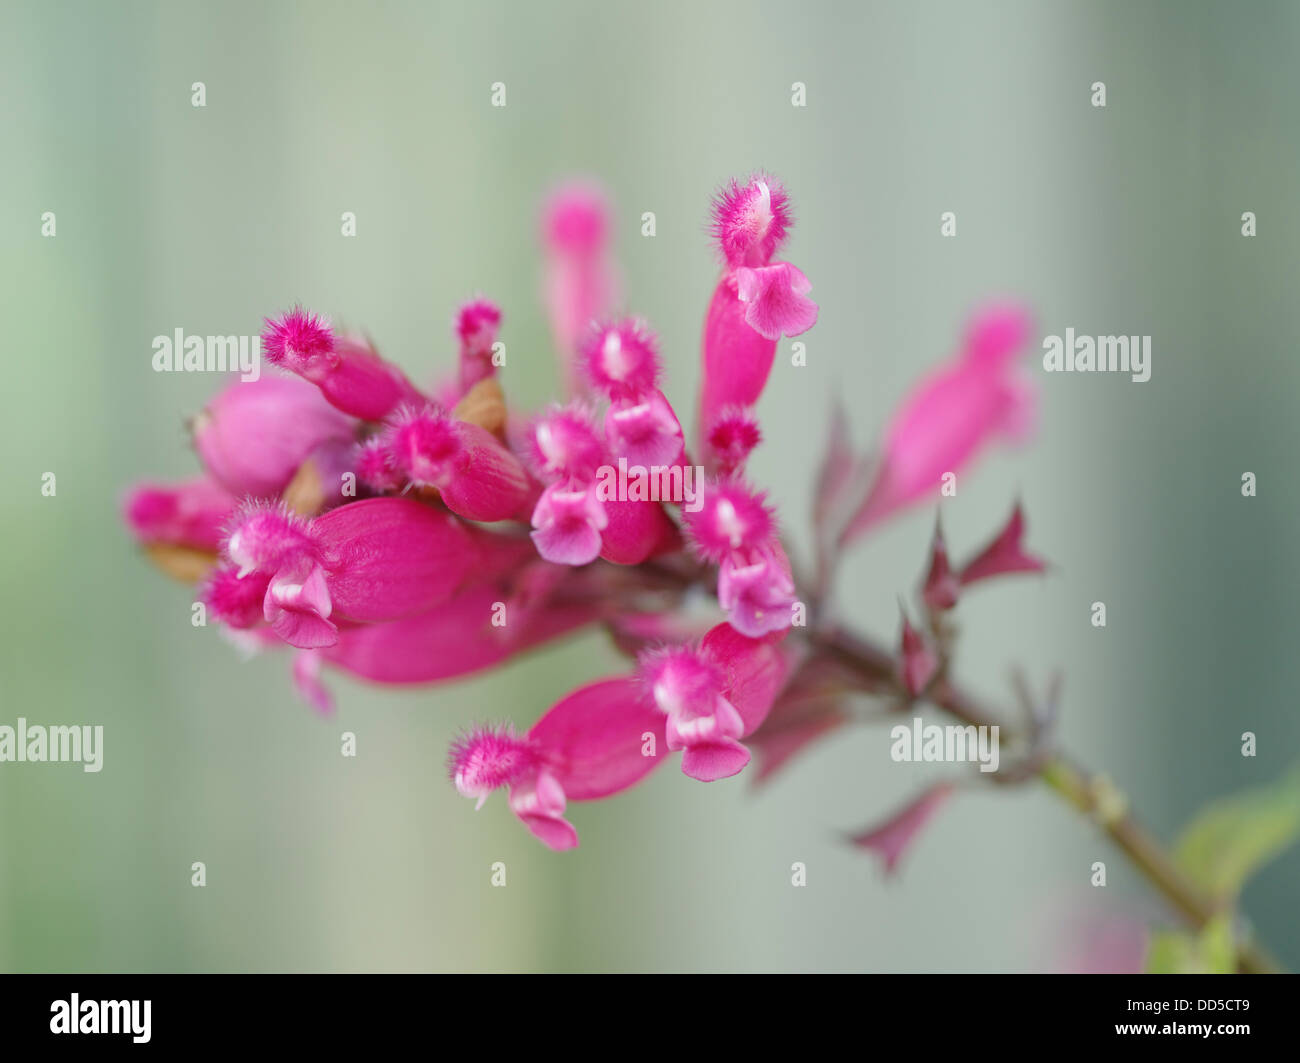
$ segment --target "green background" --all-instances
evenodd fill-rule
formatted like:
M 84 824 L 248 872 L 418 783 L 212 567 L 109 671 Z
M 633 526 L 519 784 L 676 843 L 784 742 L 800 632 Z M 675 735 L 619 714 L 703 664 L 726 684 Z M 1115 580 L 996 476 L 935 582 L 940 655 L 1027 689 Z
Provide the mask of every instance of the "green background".
M 243 662 L 215 631 L 190 626 L 190 595 L 139 558 L 117 515 L 127 485 L 196 470 L 182 424 L 218 385 L 210 376 L 151 372 L 154 335 L 255 333 L 261 317 L 299 300 L 366 330 L 419 381 L 451 363 L 453 306 L 479 290 L 505 305 L 511 400 L 532 407 L 551 396 L 556 376 L 538 296 L 537 202 L 557 178 L 585 172 L 605 181 L 616 204 L 626 303 L 660 330 L 675 403 L 692 405 L 699 329 L 716 269 L 705 234 L 709 193 L 727 176 L 766 166 L 789 185 L 799 220 L 787 254 L 811 279 L 821 312 L 803 369 L 779 360 L 760 409 L 767 441 L 752 463 L 797 545 L 807 548 L 810 483 L 832 394 L 843 395 L 865 445 L 918 375 L 952 353 L 966 314 L 985 297 L 1012 294 L 1032 305 L 1041 333 L 1152 335 L 1153 379 L 1043 374 L 1040 433 L 1030 447 L 984 460 L 943 506 L 950 545 L 964 556 L 1024 497 L 1033 545 L 1055 563 L 1051 577 L 984 588 L 962 608 L 961 674 L 1001 701 L 1016 661 L 1039 687 L 1064 669 L 1064 739 L 1123 787 L 1152 826 L 1167 838 L 1210 797 L 1278 776 L 1300 750 L 1294 611 L 1300 519 L 1296 276 L 1300 243 L 1300 4 L 1159 3 L 124 3 L 0 2 L 0 319 L 4 332 L 0 481 L 0 721 L 104 725 L 105 768 L 0 764 L 0 970 L 1019 970 L 1083 966 L 1085 938 L 1162 914 L 1117 853 L 1041 788 L 963 790 L 925 832 L 894 882 L 839 840 L 941 776 L 943 766 L 892 764 L 887 731 L 860 729 L 813 750 L 758 793 L 743 778 L 703 787 L 668 769 L 617 800 L 572 809 L 583 847 L 559 856 L 534 843 L 496 796 L 480 814 L 446 782 L 447 741 L 469 720 L 512 718 L 524 726 L 573 685 L 618 667 L 596 636 L 452 688 L 388 692 L 332 677 L 340 713 L 325 723 L 294 698 L 284 653 Z M 847 565 L 840 599 L 852 620 L 888 637 L 923 557 L 934 509 L 925 506 L 870 537 Z M 1300 964 L 1295 851 L 1253 880 L 1244 911 L 1288 966 Z M 357 732 L 359 757 L 340 757 L 341 731 Z M 1238 755 L 1243 730 L 1259 735 L 1258 758 Z M 1093 861 L 1107 861 L 1109 886 L 1088 886 Z M 507 862 L 508 887 L 488 886 L 493 861 Z M 1108 627 L 1089 626 L 1092 601 L 1107 602 Z M 1244 470 L 1258 474 L 1258 498 L 1240 497 Z M 191 862 L 207 863 L 207 888 L 190 887 Z M 357 213 L 358 236 L 340 237 L 341 212 Z M 957 238 L 939 236 L 945 210 L 958 213 Z M 1239 235 L 1244 210 L 1257 212 L 1258 237 Z M 808 887 L 791 888 L 792 862 L 808 865 Z M 1092 82 L 1107 83 L 1107 108 L 1090 106 Z M 494 81 L 507 84 L 507 108 L 488 105 Z M 807 108 L 790 106 L 793 81 L 807 83 Z M 57 238 L 39 235 L 45 210 L 57 212 Z M 207 107 L 191 107 L 192 82 L 206 82 Z M 645 210 L 657 213 L 657 236 L 639 235 Z M 57 497 L 40 496 L 45 471 L 57 473 Z

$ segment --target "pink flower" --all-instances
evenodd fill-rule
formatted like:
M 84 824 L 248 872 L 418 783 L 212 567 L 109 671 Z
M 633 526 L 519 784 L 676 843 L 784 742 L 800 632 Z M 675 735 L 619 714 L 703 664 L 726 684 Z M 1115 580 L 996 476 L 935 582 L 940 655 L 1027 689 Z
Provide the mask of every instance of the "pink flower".
M 705 319 L 702 348 L 702 384 L 699 423 L 702 437 L 727 406 L 749 407 L 757 403 L 770 373 L 780 335 L 796 335 L 812 327 L 817 317 L 817 307 L 807 296 L 811 282 L 791 263 L 770 261 L 786 239 L 791 222 L 786 192 L 772 176 L 758 173 L 743 184 L 733 180 L 715 198 L 713 232 L 726 268 L 715 290 Z
M 460 794 L 475 799 L 479 808 L 494 789 L 509 787 L 509 807 L 532 833 L 551 849 L 566 850 L 578 846 L 577 831 L 564 817 L 568 802 L 606 798 L 637 783 L 659 763 L 658 747 L 664 740 L 664 720 L 633 679 L 617 678 L 589 684 L 568 695 L 543 715 L 524 737 L 517 736 L 512 727 L 476 728 L 453 744 L 449 756 L 449 773 Z
M 697 647 L 681 646 L 645 653 L 638 670 L 660 711 L 667 717 L 666 736 L 669 750 L 683 750 L 682 772 L 701 781 L 712 781 L 738 774 L 750 760 L 749 751 L 739 740 L 760 727 L 783 684 L 786 671 L 783 656 L 772 641 L 746 638 L 724 623 L 708 632 Z
M 236 523 L 226 545 L 226 554 L 238 566 L 241 578 L 255 572 L 270 577 L 264 603 L 265 619 L 285 642 L 306 649 L 335 645 L 339 638 L 338 620 L 371 623 L 397 619 L 440 605 L 473 578 L 486 578 L 522 561 L 523 543 L 468 529 L 449 514 L 402 498 L 377 498 L 344 505 L 308 522 L 280 508 L 253 505 Z
M 369 421 L 380 421 L 402 403 L 423 402 L 423 397 L 398 368 L 382 360 L 368 343 L 354 338 L 336 336 L 326 321 L 299 308 L 295 308 L 276 318 L 267 318 L 262 337 L 263 349 L 271 362 L 316 384 L 328 402 L 345 413 Z
M 677 527 L 659 502 L 612 499 L 601 503 L 607 521 L 601 532 L 600 557 L 615 564 L 634 565 L 661 554 L 673 552 L 682 548 L 682 539 Z
M 882 858 L 887 876 L 895 873 L 900 860 L 920 832 L 956 789 L 952 783 L 942 783 L 929 788 L 921 796 L 898 811 L 879 825 L 857 834 L 850 839 L 852 845 L 875 852 Z
M 684 448 L 682 427 L 667 399 L 659 391 L 646 391 L 636 399 L 616 400 L 607 410 L 604 426 L 608 448 L 614 457 L 626 458 L 629 464 L 646 467 L 675 465 L 682 457 Z
M 233 494 L 269 498 L 279 495 L 314 449 L 329 441 L 353 441 L 356 423 L 325 401 L 317 387 L 294 377 L 261 376 L 253 381 L 232 383 L 197 416 L 191 426 L 195 447 L 209 474 Z
M 532 537 L 540 557 L 559 564 L 584 565 L 596 559 L 602 548 L 601 533 L 609 522 L 605 506 L 598 500 L 595 485 L 572 488 L 557 482 L 542 492 L 532 515 Z
M 730 268 L 766 265 L 786 239 L 792 220 L 788 197 L 780 182 L 769 174 L 755 173 L 743 184 L 733 178 L 714 197 L 712 232 L 724 260 Z
M 849 542 L 888 515 L 937 491 L 945 474 L 961 472 L 990 441 L 999 438 L 1020 439 L 1032 420 L 1034 400 L 1027 378 L 1017 372 L 1014 357 L 1028 334 L 1028 320 L 1020 311 L 998 308 L 977 316 L 968 334 L 967 345 L 955 363 L 932 374 L 904 403 L 886 432 L 881 471 L 866 501 L 849 525 L 842 541 Z
M 707 429 L 706 436 L 706 453 L 710 469 L 723 477 L 730 477 L 743 473 L 745 465 L 750 454 L 762 440 L 761 430 L 752 410 L 742 407 L 729 407 L 719 412 Z
M 436 488 L 447 507 L 466 519 L 489 522 L 518 517 L 530 494 L 530 480 L 520 460 L 484 428 L 458 420 L 431 406 L 417 409 L 404 409 L 392 420 L 385 436 L 393 467 L 411 483 Z
M 605 459 L 604 445 L 596 430 L 591 412 L 580 403 L 571 403 L 566 407 L 553 409 L 537 419 L 532 426 L 528 439 L 531 446 L 532 465 L 540 478 L 548 482 L 563 479 L 585 484 L 593 481 L 601 464 Z
M 459 387 L 462 395 L 481 380 L 494 375 L 496 368 L 493 363 L 493 348 L 497 340 L 502 319 L 501 311 L 495 303 L 482 297 L 466 303 L 458 310 L 455 329 L 459 342 Z
M 644 321 L 632 317 L 593 330 L 582 349 L 581 356 L 589 378 L 596 387 L 612 399 L 636 400 L 647 392 L 657 390 L 661 373 L 657 339 Z
M 146 545 L 161 544 L 174 545 L 206 550 L 216 550 L 223 540 L 225 527 L 238 505 L 238 500 L 221 487 L 206 479 L 193 479 L 178 484 L 170 485 L 152 484 L 139 486 L 129 493 L 124 506 L 125 519 L 140 542 Z
M 542 220 L 542 240 L 546 255 L 544 292 L 553 337 L 570 393 L 581 391 L 582 374 L 575 363 L 579 341 L 592 321 L 602 317 L 616 300 L 616 282 L 609 252 L 611 220 L 609 206 L 602 191 L 590 184 L 574 181 L 559 188 L 546 202 Z

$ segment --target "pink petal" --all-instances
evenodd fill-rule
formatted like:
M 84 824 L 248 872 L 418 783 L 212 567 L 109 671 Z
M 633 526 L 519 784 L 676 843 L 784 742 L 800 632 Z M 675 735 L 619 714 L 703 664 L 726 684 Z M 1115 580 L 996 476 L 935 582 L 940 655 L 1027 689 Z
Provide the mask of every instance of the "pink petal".
M 633 677 L 602 680 L 577 689 L 543 715 L 528 733 L 570 800 L 588 800 L 605 797 L 632 786 L 662 762 L 666 746 L 665 717 L 659 712 L 643 686 Z M 649 742 L 655 755 L 644 754 Z
M 743 267 L 736 270 L 737 296 L 745 306 L 745 319 L 748 325 L 766 339 L 776 341 L 782 335 L 795 336 L 810 329 L 817 321 L 818 307 L 806 294 L 812 287 L 806 276 L 790 263 L 783 262 L 754 269 Z
M 728 740 L 724 742 L 690 745 L 683 751 L 682 772 L 697 781 L 710 782 L 734 776 L 744 769 L 750 761 L 751 755 L 748 749 L 738 741 Z
M 754 330 L 745 320 L 746 306 L 738 299 L 735 276 L 727 273 L 718 283 L 709 306 L 704 325 L 702 343 L 702 386 L 699 422 L 702 435 L 725 408 L 732 406 L 754 406 L 764 390 L 775 356 L 776 340 L 766 338 Z
M 611 500 L 603 503 L 608 522 L 601 535 L 600 557 L 617 564 L 635 565 L 653 556 L 679 549 L 683 543 L 678 529 L 660 502 L 636 502 L 621 500 Z
M 730 624 L 722 623 L 711 629 L 702 640 L 702 650 L 724 668 L 727 679 L 722 695 L 736 708 L 745 726 L 739 737 L 752 734 L 763 722 L 788 678 L 788 662 L 775 637 L 751 638 L 736 631 Z
M 330 573 L 329 585 L 336 612 L 344 618 L 362 622 L 391 620 L 422 611 L 449 600 L 459 587 L 473 577 L 484 578 L 487 559 L 480 540 L 452 515 L 406 498 L 384 497 L 354 502 L 331 510 L 313 521 L 312 532 L 320 546 Z

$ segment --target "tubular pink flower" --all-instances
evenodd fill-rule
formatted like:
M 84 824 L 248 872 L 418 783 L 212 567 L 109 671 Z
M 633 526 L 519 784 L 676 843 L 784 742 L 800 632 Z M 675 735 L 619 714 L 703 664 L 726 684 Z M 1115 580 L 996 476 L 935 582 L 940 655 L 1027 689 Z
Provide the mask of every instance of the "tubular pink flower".
M 648 391 L 636 400 L 615 400 L 606 412 L 604 428 L 608 447 L 613 456 L 626 458 L 629 464 L 646 467 L 675 465 L 683 455 L 684 447 L 682 428 L 670 404 L 660 391 Z
M 448 755 L 449 773 L 459 794 L 476 800 L 476 808 L 481 808 L 493 790 L 515 783 L 526 773 L 537 768 L 539 760 L 537 753 L 526 738 L 517 737 L 512 725 L 507 724 L 498 728 L 475 727 L 467 734 L 454 741 Z
M 318 388 L 299 378 L 267 375 L 251 381 L 231 383 L 195 419 L 191 426 L 195 447 L 209 474 L 235 495 L 272 498 L 285 488 L 299 467 L 318 446 L 329 441 L 351 441 L 354 437 L 354 422 L 324 400 Z
M 682 546 L 682 539 L 677 527 L 659 502 L 613 499 L 601 503 L 606 517 L 606 524 L 601 533 L 600 556 L 606 560 L 620 565 L 635 565 L 655 556 L 677 550 Z
M 145 545 L 159 544 L 176 545 L 205 550 L 216 550 L 223 540 L 225 527 L 238 507 L 238 501 L 222 487 L 206 479 L 198 478 L 171 485 L 147 484 L 136 487 L 128 495 L 123 506 L 125 519 L 138 540 Z
M 756 639 L 791 627 L 795 601 L 795 588 L 788 561 L 778 545 L 773 545 L 756 553 L 753 560 L 741 563 L 730 557 L 720 565 L 717 589 L 718 600 L 733 627 L 742 634 Z
M 341 630 L 337 644 L 322 652 L 327 663 L 359 677 L 379 683 L 399 685 L 427 683 L 468 676 L 598 620 L 607 608 L 599 603 L 570 604 L 558 603 L 525 616 L 508 602 L 505 627 L 494 627 L 492 621 L 496 604 L 508 598 L 508 593 L 492 582 L 467 587 L 447 603 L 403 619 Z
M 605 457 L 604 445 L 594 425 L 591 412 L 581 403 L 570 403 L 567 407 L 552 409 L 535 420 L 529 432 L 528 442 L 532 464 L 539 478 L 545 482 L 557 480 L 570 480 L 585 484 L 592 481 Z
M 688 538 L 696 553 L 705 560 L 720 563 L 737 554 L 749 555 L 768 546 L 774 538 L 776 530 L 775 519 L 764 494 L 754 491 L 742 482 L 725 480 L 708 482 L 702 490 L 701 507 L 695 512 L 683 513 Z
M 761 432 L 757 419 L 752 410 L 742 407 L 729 407 L 722 410 L 707 427 L 705 452 L 710 470 L 723 477 L 731 477 L 742 473 L 749 456 L 762 440 Z
M 381 421 L 402 403 L 423 402 L 424 398 L 399 369 L 382 359 L 367 342 L 355 338 L 335 336 L 326 321 L 298 307 L 276 318 L 267 318 L 262 338 L 263 349 L 271 362 L 316 384 L 327 401 L 341 411 L 364 420 Z
M 493 347 L 497 340 L 502 320 L 502 313 L 496 304 L 486 298 L 477 298 L 462 305 L 457 314 L 455 329 L 459 342 L 459 386 L 462 394 L 483 379 L 495 375 L 496 369 L 493 363 Z
M 960 584 L 964 586 L 999 575 L 1022 573 L 1038 573 L 1045 570 L 1046 564 L 1040 559 L 1026 552 L 1023 546 L 1024 522 L 1022 507 L 1017 503 L 1004 527 L 992 541 L 974 558 L 963 567 L 960 574 Z
M 629 318 L 594 329 L 582 348 L 581 358 L 590 380 L 602 392 L 612 399 L 635 400 L 645 393 L 658 389 L 661 373 L 661 365 L 656 338 L 642 319 Z
M 264 603 L 265 618 L 283 640 L 301 648 L 316 649 L 338 642 L 338 620 L 367 624 L 397 619 L 443 604 L 470 580 L 494 577 L 526 557 L 527 543 L 468 529 L 448 513 L 407 499 L 385 497 L 365 500 L 338 507 L 307 523 L 278 507 L 254 506 L 238 521 L 226 545 L 227 554 L 244 576 L 255 571 L 271 576 Z
M 989 442 L 997 438 L 1020 439 L 1033 418 L 1035 399 L 1028 379 L 1019 373 L 1007 343 L 1022 339 L 1027 330 L 1007 317 L 1008 311 L 1000 309 L 992 316 L 982 314 L 968 334 L 969 345 L 955 363 L 940 369 L 923 382 L 903 404 L 886 432 L 881 468 L 867 500 L 850 523 L 841 541 L 848 543 L 888 515 L 937 491 L 946 473 L 960 473 Z
M 873 851 L 882 858 L 887 876 L 895 873 L 899 862 L 924 827 L 948 799 L 956 787 L 951 783 L 942 783 L 926 790 L 916 799 L 896 812 L 881 824 L 851 837 L 850 842 L 857 847 Z
M 580 393 L 583 386 L 583 375 L 577 364 L 578 345 L 591 322 L 604 316 L 616 300 L 616 282 L 609 252 L 611 222 L 608 203 L 601 189 L 587 183 L 573 182 L 556 190 L 545 203 L 542 219 L 542 240 L 546 255 L 544 278 L 544 298 L 555 344 L 570 393 Z
M 533 527 L 532 538 L 541 557 L 554 563 L 575 566 L 584 565 L 596 559 L 602 548 L 601 533 L 609 523 L 605 506 L 598 500 L 594 484 L 583 487 L 571 488 L 561 482 L 544 489 L 530 518 Z
M 316 543 L 310 535 L 308 522 L 292 513 L 282 504 L 266 502 L 249 502 L 236 515 L 224 545 L 225 553 L 238 567 L 238 575 L 240 579 L 255 571 L 273 575 L 278 569 L 303 559 L 314 561 L 317 557 Z
M 510 787 L 509 807 L 538 839 L 554 850 L 567 850 L 578 846 L 577 830 L 564 818 L 567 802 L 602 799 L 633 786 L 661 762 L 657 749 L 664 741 L 664 720 L 633 678 L 615 678 L 588 684 L 562 699 L 537 721 L 524 739 L 517 739 L 509 730 L 476 731 L 453 747 L 450 768 L 458 790 L 482 803 L 488 793 L 502 785 Z
M 531 491 L 529 478 L 520 460 L 480 426 L 458 420 L 431 406 L 399 412 L 385 435 L 393 466 L 412 483 L 436 488 L 447 507 L 466 519 L 488 522 L 503 520 L 518 516 Z
M 732 406 L 754 406 L 762 394 L 774 361 L 777 341 L 761 335 L 746 321 L 747 307 L 739 298 L 735 274 L 725 274 L 716 287 L 707 312 L 703 329 L 702 350 L 700 415 L 701 437 L 723 409 Z
M 744 267 L 735 270 L 737 299 L 745 306 L 745 322 L 765 339 L 776 341 L 781 335 L 794 336 L 803 333 L 817 324 L 818 306 L 806 296 L 812 285 L 802 272 L 788 262 L 780 262 L 755 269 Z
M 739 773 L 751 759 L 749 751 L 739 740 L 760 727 L 784 682 L 786 669 L 781 653 L 771 641 L 746 638 L 724 623 L 710 630 L 697 647 L 679 646 L 643 654 L 638 671 L 659 710 L 667 717 L 666 737 L 669 750 L 683 750 L 682 771 L 701 781 L 713 781 Z
M 733 179 L 716 194 L 712 209 L 712 231 L 724 261 L 730 268 L 765 266 L 784 242 L 792 221 L 788 197 L 780 182 L 768 174 L 756 173 L 743 184 Z

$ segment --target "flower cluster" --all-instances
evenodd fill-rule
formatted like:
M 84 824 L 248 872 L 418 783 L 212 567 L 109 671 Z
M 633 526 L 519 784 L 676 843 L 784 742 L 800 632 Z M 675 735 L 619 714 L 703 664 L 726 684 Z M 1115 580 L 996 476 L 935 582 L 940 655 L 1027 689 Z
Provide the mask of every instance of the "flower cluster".
M 961 471 L 994 438 L 1021 436 L 1032 421 L 1033 398 L 1016 366 L 1030 324 L 1015 307 L 995 306 L 977 315 L 957 356 L 905 399 L 872 460 L 854 454 L 838 417 L 815 487 L 816 585 L 798 579 L 774 507 L 747 474 L 748 459 L 763 439 L 757 412 L 781 337 L 801 335 L 818 321 L 807 276 L 780 255 L 793 227 L 789 194 L 775 177 L 761 173 L 725 184 L 714 201 L 712 233 L 722 268 L 704 321 L 698 408 L 691 439 L 665 391 L 660 341 L 645 320 L 613 313 L 618 289 L 610 243 L 613 224 L 605 195 L 588 184 L 565 185 L 543 211 L 544 293 L 566 394 L 555 406 L 520 415 L 508 407 L 502 382 L 504 313 L 495 302 L 476 296 L 454 315 L 457 364 L 429 388 L 418 386 L 369 342 L 300 307 L 266 320 L 261 349 L 281 374 L 231 384 L 191 424 L 204 476 L 177 484 L 140 486 L 126 500 L 125 519 L 154 562 L 178 578 L 197 581 L 209 615 L 249 648 L 289 647 L 294 683 L 310 705 L 331 711 L 323 667 L 382 684 L 430 683 L 469 675 L 580 629 L 601 626 L 628 662 L 620 674 L 580 686 L 524 730 L 514 724 L 476 727 L 453 744 L 448 767 L 457 791 L 479 802 L 504 786 L 510 809 L 538 839 L 555 850 L 578 845 L 567 804 L 605 798 L 631 787 L 678 751 L 683 774 L 706 783 L 742 773 L 757 752 L 761 778 L 848 719 L 842 674 L 817 638 L 829 575 L 839 554 L 885 517 L 937 494 L 944 475 Z M 1042 569 L 1023 547 L 1019 508 L 1003 533 L 966 565 L 954 568 L 937 533 L 920 597 L 930 623 L 919 630 L 905 617 L 897 663 L 899 696 L 917 697 L 943 668 L 943 617 L 969 585 L 999 574 Z M 892 868 L 904 841 L 950 791 L 946 785 L 895 822 L 854 836 L 858 845 L 880 848 Z M 602 488 L 609 468 L 638 469 L 677 490 L 623 497 Z M 692 499 L 681 491 L 697 468 L 705 472 Z M 709 616 L 698 609 L 699 589 L 708 591 Z

